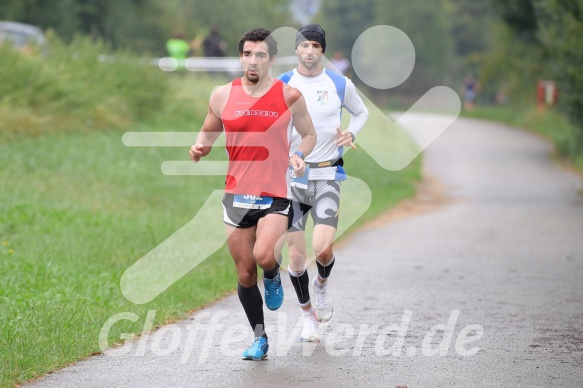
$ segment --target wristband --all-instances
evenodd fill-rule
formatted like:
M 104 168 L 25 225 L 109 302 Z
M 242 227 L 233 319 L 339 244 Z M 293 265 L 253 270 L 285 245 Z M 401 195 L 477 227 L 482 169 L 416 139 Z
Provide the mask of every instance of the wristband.
M 302 152 L 300 151 L 295 151 L 294 154 L 298 156 L 303 160 L 304 160 L 304 157 Z
M 355 135 L 353 133 L 349 132 L 350 135 L 352 139 L 352 142 L 356 141 L 355 140 Z

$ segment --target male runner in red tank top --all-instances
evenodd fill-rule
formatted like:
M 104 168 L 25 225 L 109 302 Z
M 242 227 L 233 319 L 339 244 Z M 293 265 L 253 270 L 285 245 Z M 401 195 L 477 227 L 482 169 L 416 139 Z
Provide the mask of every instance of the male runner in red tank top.
M 257 264 L 264 270 L 265 302 L 269 309 L 275 310 L 281 306 L 283 299 L 278 260 L 289 224 L 290 202 L 288 193 L 287 170 L 289 165 L 297 176 L 302 176 L 305 168 L 304 157 L 311 152 L 316 142 L 316 134 L 303 97 L 299 91 L 271 77 L 268 72 L 277 54 L 277 44 L 268 30 L 257 28 L 247 32 L 239 41 L 239 55 L 243 65 L 244 77 L 217 88 L 210 98 L 209 110 L 195 144 L 190 148 L 190 157 L 195 163 L 208 154 L 214 142 L 224 129 L 229 160 L 223 204 L 224 212 L 224 221 L 227 226 L 228 246 L 238 272 L 238 295 L 254 334 L 254 340 L 250 347 L 243 352 L 243 359 L 256 360 L 265 358 L 268 350 L 261 295 L 257 285 Z M 291 120 L 302 139 L 298 151 L 288 158 L 292 127 Z

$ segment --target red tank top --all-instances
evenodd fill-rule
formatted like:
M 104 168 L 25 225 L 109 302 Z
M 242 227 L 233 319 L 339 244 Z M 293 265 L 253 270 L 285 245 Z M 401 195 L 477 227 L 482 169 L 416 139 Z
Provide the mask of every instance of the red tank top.
M 283 83 L 277 79 L 266 94 L 258 98 L 249 96 L 243 89 L 240 78 L 233 80 L 229 97 L 221 116 L 225 130 L 226 140 L 226 147 L 229 159 L 225 192 L 233 194 L 244 194 L 287 198 L 287 185 L 286 176 L 288 167 L 289 139 L 288 134 L 291 115 L 284 98 L 283 91 Z

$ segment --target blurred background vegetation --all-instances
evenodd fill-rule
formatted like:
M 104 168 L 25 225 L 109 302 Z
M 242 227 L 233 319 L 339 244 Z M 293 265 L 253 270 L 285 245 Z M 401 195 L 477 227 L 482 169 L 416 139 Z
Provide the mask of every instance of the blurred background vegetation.
M 53 39 L 48 59 L 19 59 L 4 51 L 0 60 L 0 110 L 4 119 L 0 124 L 2 130 L 20 128 L 27 108 L 40 109 L 39 116 L 29 120 L 51 123 L 45 112 L 61 110 L 73 103 L 75 115 L 84 117 L 91 124 L 104 127 L 128 124 L 136 117 L 151 119 L 152 110 L 165 110 L 165 104 L 177 103 L 167 94 L 169 77 L 135 66 L 118 66 L 119 78 L 112 74 L 113 68 L 89 64 L 91 57 L 101 53 L 156 57 L 165 56 L 165 42 L 177 32 L 190 42 L 199 43 L 214 26 L 227 44 L 226 55 L 237 56 L 237 43 L 242 33 L 252 27 L 263 26 L 272 30 L 284 26 L 297 27 L 306 22 L 320 22 L 328 32 L 328 55 L 342 50 L 349 59 L 353 44 L 362 32 L 375 25 L 393 25 L 403 30 L 413 41 L 417 55 L 415 68 L 408 80 L 397 88 L 381 91 L 359 85 L 381 104 L 404 109 L 432 86 L 445 84 L 459 91 L 467 74 L 474 74 L 482 87 L 477 100 L 478 105 L 509 104 L 522 113 L 529 114 L 535 103 L 537 80 L 554 80 L 559 90 L 558 109 L 577 130 L 568 148 L 580 153 L 583 148 L 583 65 L 583 0 L 439 0 L 435 1 L 365 0 L 354 2 L 343 0 L 281 0 L 229 1 L 181 0 L 162 2 L 151 0 L 3 0 L 0 4 L 0 19 L 30 23 L 51 32 Z M 65 51 L 80 53 L 83 69 L 68 67 L 66 73 L 56 70 L 66 62 Z M 76 86 L 75 79 L 84 80 L 83 89 L 92 96 L 77 96 L 71 102 L 71 93 Z M 115 86 L 116 96 L 105 92 Z M 45 67 L 46 60 L 52 62 L 51 70 Z M 99 120 L 97 111 L 107 115 Z M 107 78 L 118 84 L 107 85 Z M 115 106 L 120 112 L 110 111 Z M 67 124 L 59 119 L 61 127 Z

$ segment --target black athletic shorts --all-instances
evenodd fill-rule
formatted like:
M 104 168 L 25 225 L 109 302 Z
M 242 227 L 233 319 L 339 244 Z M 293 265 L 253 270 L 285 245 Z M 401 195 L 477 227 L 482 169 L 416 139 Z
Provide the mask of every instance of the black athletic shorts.
M 225 224 L 239 228 L 248 228 L 257 225 L 259 219 L 269 214 L 279 214 L 288 218 L 288 229 L 291 224 L 290 214 L 291 210 L 290 201 L 288 198 L 249 196 L 240 196 L 233 194 L 225 193 L 222 201 L 223 207 L 223 220 Z M 248 197 L 243 199 L 242 197 Z

